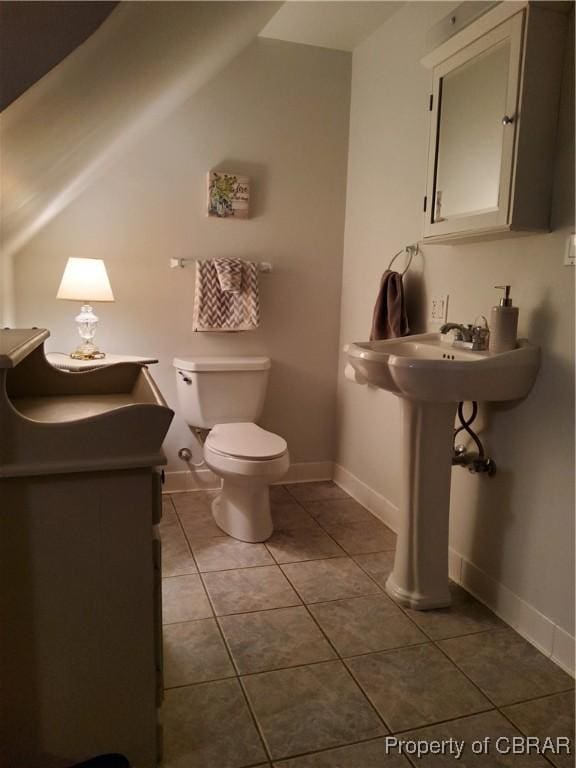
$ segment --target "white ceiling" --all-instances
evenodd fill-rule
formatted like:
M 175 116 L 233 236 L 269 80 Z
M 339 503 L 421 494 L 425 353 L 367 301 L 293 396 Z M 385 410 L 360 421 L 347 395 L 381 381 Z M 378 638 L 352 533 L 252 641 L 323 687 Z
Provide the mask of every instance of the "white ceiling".
M 317 1 L 302 0 L 294 2 L 286 2 L 262 30 L 259 36 L 347 51 L 351 51 L 392 15 L 404 3 L 385 0 L 368 2 L 358 0 L 350 2 L 345 0 L 339 1 L 325 0 Z

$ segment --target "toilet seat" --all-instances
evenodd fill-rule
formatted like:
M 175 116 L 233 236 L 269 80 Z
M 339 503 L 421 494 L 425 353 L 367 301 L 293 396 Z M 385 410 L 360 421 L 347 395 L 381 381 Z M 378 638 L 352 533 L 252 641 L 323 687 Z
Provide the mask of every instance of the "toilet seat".
M 276 434 L 267 431 L 253 423 L 229 423 L 215 425 L 208 435 L 205 445 L 209 450 L 226 457 L 236 458 L 251 461 L 263 461 L 273 459 L 284 455 L 287 450 L 287 444 L 285 440 Z

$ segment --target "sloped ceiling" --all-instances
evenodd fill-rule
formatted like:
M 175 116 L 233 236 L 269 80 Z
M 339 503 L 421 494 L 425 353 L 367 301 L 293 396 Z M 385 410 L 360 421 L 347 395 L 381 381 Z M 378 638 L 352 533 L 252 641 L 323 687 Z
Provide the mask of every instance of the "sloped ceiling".
M 1 57 L 0 80 L 0 111 L 11 103 L 88 38 L 102 23 L 116 6 L 117 2 L 82 0 L 46 0 L 42 3 L 17 0 L 3 0 L 0 4 L 0 43 Z
M 15 254 L 34 234 L 80 194 L 123 149 L 172 111 L 234 58 L 258 33 L 281 5 L 274 2 L 130 2 L 120 3 L 95 33 L 0 114 L 2 214 L 1 238 L 4 256 Z
M 365 2 L 361 0 L 348 1 L 344 0 L 306 0 L 295 2 L 286 2 L 260 33 L 260 37 L 265 37 L 347 51 L 351 51 L 381 25 L 405 3 L 388 0 Z

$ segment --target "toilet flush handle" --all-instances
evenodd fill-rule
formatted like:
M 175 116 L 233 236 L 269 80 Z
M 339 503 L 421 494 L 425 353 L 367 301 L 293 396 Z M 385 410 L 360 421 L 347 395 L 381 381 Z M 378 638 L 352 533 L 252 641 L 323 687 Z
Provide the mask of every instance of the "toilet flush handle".
M 182 371 L 178 371 L 179 375 L 181 376 L 183 380 L 187 385 L 191 385 L 192 382 L 190 378 L 185 375 Z

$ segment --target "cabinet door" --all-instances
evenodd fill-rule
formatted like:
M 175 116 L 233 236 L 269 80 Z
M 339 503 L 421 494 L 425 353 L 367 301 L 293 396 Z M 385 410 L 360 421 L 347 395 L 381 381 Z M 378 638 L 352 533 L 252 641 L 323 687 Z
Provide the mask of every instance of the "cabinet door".
M 444 61 L 434 69 L 433 104 L 428 173 L 425 237 L 430 237 L 507 228 L 510 214 L 510 200 L 514 167 L 514 153 L 518 119 L 518 107 L 524 13 L 522 11 Z

